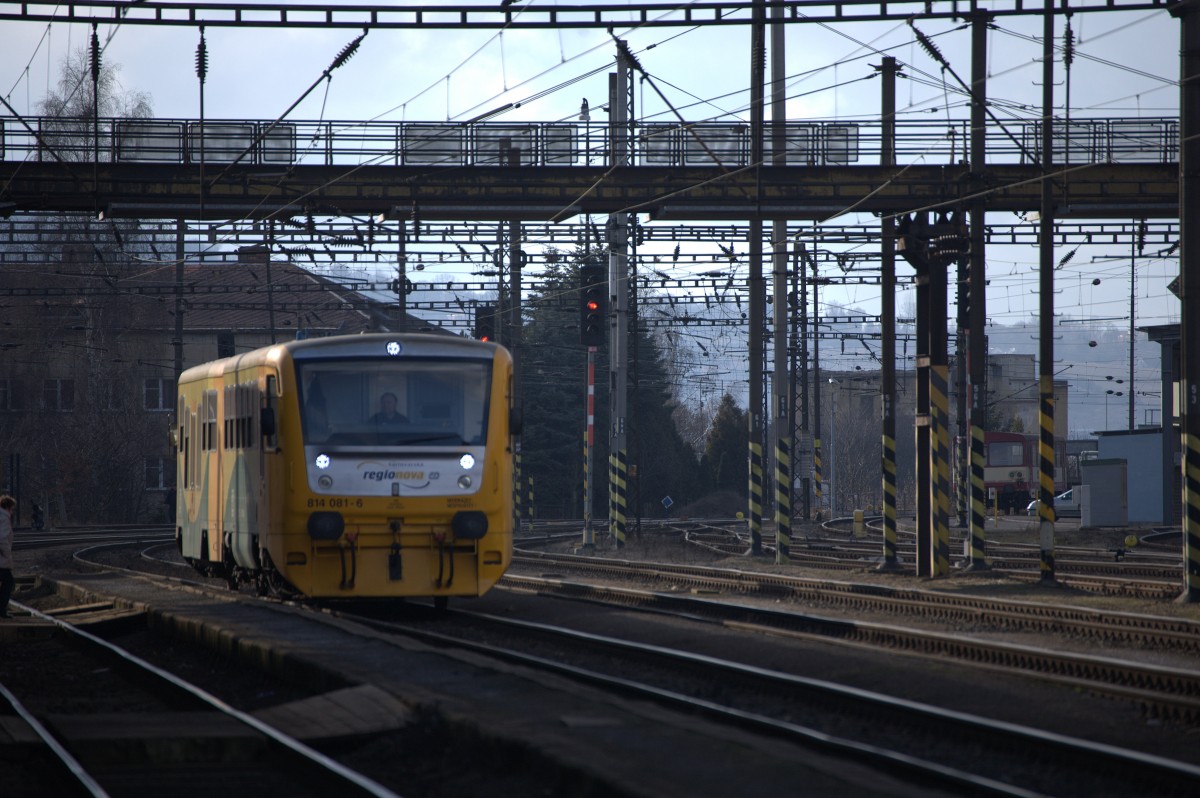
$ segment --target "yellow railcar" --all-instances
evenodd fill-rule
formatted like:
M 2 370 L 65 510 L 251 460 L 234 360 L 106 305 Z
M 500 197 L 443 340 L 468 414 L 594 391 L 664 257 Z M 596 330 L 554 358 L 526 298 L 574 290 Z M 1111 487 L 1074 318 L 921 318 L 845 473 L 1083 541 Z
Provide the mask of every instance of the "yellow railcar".
M 513 436 L 519 433 L 519 420 L 512 407 L 512 359 L 502 346 L 452 336 L 367 334 L 291 341 L 193 367 L 180 375 L 177 413 L 177 539 L 182 556 L 200 572 L 226 578 L 232 586 L 253 582 L 260 592 L 318 598 L 431 597 L 441 606 L 452 596 L 480 596 L 499 580 L 511 561 L 513 520 Z

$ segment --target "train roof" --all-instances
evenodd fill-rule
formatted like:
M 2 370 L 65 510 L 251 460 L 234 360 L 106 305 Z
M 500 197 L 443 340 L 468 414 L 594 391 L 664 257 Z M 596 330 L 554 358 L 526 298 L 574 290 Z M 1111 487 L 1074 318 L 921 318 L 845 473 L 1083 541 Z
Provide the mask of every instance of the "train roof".
M 506 351 L 501 345 L 458 336 L 423 333 L 362 333 L 364 334 L 318 337 L 287 341 L 218 360 L 194 366 L 184 371 L 180 378 L 180 383 L 213 377 L 224 373 L 231 368 L 239 368 L 276 360 L 285 353 L 297 360 L 340 358 L 375 357 L 390 354 L 395 356 L 492 358 L 497 350 Z

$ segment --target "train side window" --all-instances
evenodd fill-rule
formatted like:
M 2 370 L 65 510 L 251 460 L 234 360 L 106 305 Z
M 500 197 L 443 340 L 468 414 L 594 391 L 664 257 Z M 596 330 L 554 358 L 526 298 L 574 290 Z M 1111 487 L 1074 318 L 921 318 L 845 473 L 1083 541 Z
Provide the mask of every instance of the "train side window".
M 179 456 L 183 471 L 183 488 L 190 487 L 190 471 L 189 449 L 191 442 L 189 432 L 189 416 L 185 402 L 181 399 L 178 419 L 179 429 Z
M 204 436 L 204 450 L 212 450 L 216 449 L 217 421 L 216 417 L 217 409 L 217 392 L 214 390 L 208 390 L 205 395 L 207 402 L 203 422 L 205 431 Z
M 277 378 L 273 374 L 266 377 L 265 385 L 264 400 L 262 407 L 260 425 L 262 433 L 262 443 L 267 448 L 273 449 L 277 447 L 277 409 L 278 405 L 277 398 Z
M 245 432 L 244 446 L 248 448 L 255 448 L 257 444 L 257 426 L 255 422 L 256 410 L 259 405 L 257 383 L 249 382 L 244 385 L 243 424 Z
M 233 386 L 226 386 L 224 390 L 223 427 L 223 447 L 227 450 L 233 448 L 234 444 L 233 437 L 233 414 L 235 411 Z

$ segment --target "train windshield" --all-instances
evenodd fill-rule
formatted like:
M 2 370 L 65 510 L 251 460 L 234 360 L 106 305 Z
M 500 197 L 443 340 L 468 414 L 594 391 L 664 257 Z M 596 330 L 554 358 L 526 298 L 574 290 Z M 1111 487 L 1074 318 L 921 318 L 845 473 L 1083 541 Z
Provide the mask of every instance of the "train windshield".
M 987 450 L 987 464 L 993 466 L 1021 466 L 1024 462 L 1023 455 L 1024 444 L 1020 442 L 1000 441 L 989 444 Z
M 340 360 L 332 361 L 310 361 L 297 364 L 305 443 L 312 444 L 381 446 L 414 445 L 485 445 L 490 392 L 491 361 L 414 359 L 410 360 Z

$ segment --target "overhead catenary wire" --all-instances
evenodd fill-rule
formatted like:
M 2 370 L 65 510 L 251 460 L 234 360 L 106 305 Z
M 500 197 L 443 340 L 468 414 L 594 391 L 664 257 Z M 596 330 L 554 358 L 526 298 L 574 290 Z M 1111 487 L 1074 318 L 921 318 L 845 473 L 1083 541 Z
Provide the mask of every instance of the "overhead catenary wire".
M 369 29 L 364 29 L 363 33 L 348 44 L 337 54 L 329 66 L 324 70 L 319 78 L 306 90 L 278 117 L 269 125 L 258 133 L 249 145 L 245 148 L 207 185 L 209 189 L 219 183 L 230 170 L 239 163 L 251 152 L 319 85 L 322 80 L 331 80 L 332 72 L 347 62 L 355 53 L 363 40 L 369 34 Z

